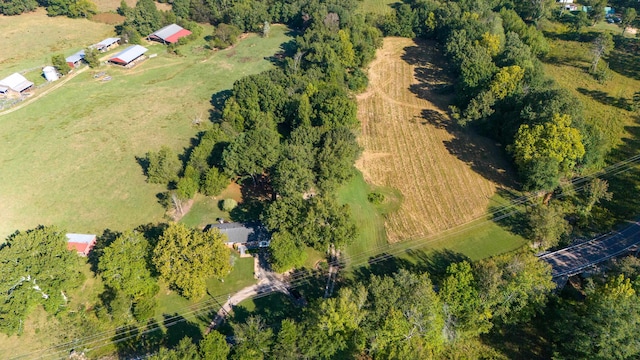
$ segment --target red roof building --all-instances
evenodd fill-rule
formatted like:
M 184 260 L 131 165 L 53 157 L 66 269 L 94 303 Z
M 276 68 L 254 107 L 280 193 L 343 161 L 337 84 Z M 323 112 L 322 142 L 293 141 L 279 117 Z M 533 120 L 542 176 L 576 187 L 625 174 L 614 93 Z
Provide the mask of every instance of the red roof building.
M 66 236 L 68 240 L 67 245 L 67 250 L 75 250 L 79 255 L 83 256 L 87 256 L 92 249 L 95 245 L 96 241 L 96 235 L 88 234 L 79 234 L 68 233 Z
M 192 34 L 192 32 L 183 28 L 175 23 L 170 25 L 166 26 L 155 32 L 146 37 L 150 40 L 154 40 L 166 44 L 171 43 L 175 43 L 181 38 Z

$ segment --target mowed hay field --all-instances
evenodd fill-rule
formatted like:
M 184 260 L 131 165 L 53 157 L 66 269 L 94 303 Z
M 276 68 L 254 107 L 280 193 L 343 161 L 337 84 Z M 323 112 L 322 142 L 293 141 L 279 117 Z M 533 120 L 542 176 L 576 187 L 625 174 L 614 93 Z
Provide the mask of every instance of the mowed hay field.
M 258 73 L 274 66 L 266 58 L 279 51 L 281 44 L 291 39 L 283 26 L 273 26 L 269 39 L 250 34 L 233 48 L 213 53 L 203 48 L 203 41 L 181 47 L 185 56 L 168 55 L 163 45 L 149 45 L 149 54 L 158 53 L 157 57 L 149 59 L 129 71 L 109 65 L 100 69 L 113 78 L 107 82 L 92 78 L 93 71 L 85 71 L 59 88 L 16 111 L 0 117 L 0 237 L 18 230 L 25 230 L 41 224 L 56 224 L 72 232 L 100 233 L 104 229 L 120 230 L 129 229 L 141 224 L 162 220 L 164 212 L 155 195 L 164 190 L 164 186 L 147 184 L 137 157 L 143 157 L 147 151 L 156 151 L 165 144 L 180 152 L 191 144 L 191 140 L 208 122 L 212 95 L 231 88 L 234 81 L 245 75 Z M 199 127 L 192 123 L 199 117 L 205 124 Z
M 58 53 L 69 55 L 75 51 L 114 35 L 114 26 L 95 22 L 84 19 L 71 19 L 64 17 L 47 17 L 45 8 L 38 8 L 35 12 L 14 16 L 0 16 L 0 79 L 14 72 L 18 72 L 40 66 L 50 64 L 52 55 Z
M 361 144 L 364 148 L 364 153 L 356 165 L 370 184 L 395 188 L 402 193 L 404 199 L 398 211 L 386 215 L 386 228 L 389 241 L 396 242 L 407 239 L 425 237 L 485 216 L 490 200 L 500 185 L 506 183 L 511 175 L 498 146 L 487 139 L 457 131 L 445 111 L 451 99 L 438 93 L 435 89 L 447 84 L 447 75 L 441 64 L 443 58 L 433 43 L 416 44 L 413 40 L 402 38 L 385 38 L 383 47 L 369 69 L 370 84 L 367 92 L 358 96 L 359 118 L 362 124 Z

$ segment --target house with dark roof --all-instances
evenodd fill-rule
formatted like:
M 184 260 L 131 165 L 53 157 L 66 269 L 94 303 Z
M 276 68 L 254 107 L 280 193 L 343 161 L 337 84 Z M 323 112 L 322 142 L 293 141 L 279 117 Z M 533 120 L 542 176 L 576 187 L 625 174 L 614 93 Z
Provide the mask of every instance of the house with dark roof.
M 28 81 L 25 77 L 18 73 L 15 73 L 1 80 L 0 81 L 0 94 L 7 94 L 11 91 L 19 94 L 27 91 L 33 87 L 34 83 L 30 81 Z
M 75 250 L 79 255 L 83 256 L 87 256 L 92 249 L 95 245 L 96 241 L 96 235 L 88 234 L 83 234 L 67 233 L 66 236 L 68 240 L 67 243 L 67 249 L 71 251 Z
M 81 50 L 76 53 L 66 58 L 65 60 L 70 67 L 74 68 L 79 66 L 84 62 L 85 52 L 84 50 Z
M 144 47 L 140 45 L 133 45 L 128 47 L 108 60 L 109 62 L 126 67 L 133 67 L 134 65 L 147 58 L 143 55 L 149 50 Z
M 183 28 L 176 24 L 172 24 L 162 28 L 151 34 L 147 38 L 148 40 L 152 40 L 160 42 L 164 44 L 169 44 L 176 43 L 180 38 L 185 37 L 192 34 L 192 32 Z
M 209 231 L 214 228 L 219 230 L 222 234 L 226 235 L 227 239 L 225 245 L 232 247 L 235 245 L 244 245 L 249 248 L 267 247 L 270 243 L 270 235 L 265 226 L 259 222 L 243 223 L 235 222 L 231 223 L 208 224 L 203 231 Z

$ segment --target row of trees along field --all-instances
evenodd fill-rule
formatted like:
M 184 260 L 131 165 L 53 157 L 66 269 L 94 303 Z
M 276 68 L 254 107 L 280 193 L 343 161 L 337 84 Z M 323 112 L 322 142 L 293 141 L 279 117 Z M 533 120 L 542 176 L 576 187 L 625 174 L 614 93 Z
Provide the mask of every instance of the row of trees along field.
M 353 164 L 361 152 L 353 131 L 357 128 L 356 105 L 350 92 L 365 89 L 368 80 L 361 68 L 373 59 L 375 50 L 381 43 L 381 32 L 366 22 L 364 16 L 355 13 L 356 1 L 311 1 L 304 4 L 292 23 L 301 25 L 301 33 L 292 44 L 291 56 L 281 61 L 278 68 L 256 75 L 246 77 L 236 82 L 229 96 L 222 101 L 212 127 L 199 135 L 196 146 L 186 151 L 184 167 L 176 153 L 167 148 L 147 154 L 147 173 L 149 182 L 168 184 L 170 190 L 165 197 L 169 207 L 191 198 L 198 192 L 208 195 L 218 194 L 231 180 L 262 188 L 267 198 L 245 199 L 235 219 L 260 218 L 273 233 L 271 261 L 275 269 L 280 271 L 301 265 L 305 259 L 307 246 L 323 251 L 331 244 L 343 246 L 356 236 L 356 229 L 347 206 L 337 204 L 335 190 L 353 175 Z
M 449 59 L 450 69 L 456 77 L 454 85 L 441 91 L 456 93 L 456 104 L 450 107 L 450 112 L 460 125 L 481 133 L 501 143 L 517 167 L 523 190 L 547 193 L 544 205 L 534 204 L 533 211 L 528 212 L 519 231 L 543 248 L 549 248 L 570 240 L 569 234 L 582 235 L 586 232 L 610 229 L 616 220 L 608 210 L 600 206 L 601 201 L 611 199 L 607 181 L 595 180 L 582 192 L 578 193 L 567 187 L 560 189 L 560 184 L 573 177 L 600 169 L 613 144 L 620 140 L 607 138 L 603 135 L 617 132 L 621 129 L 605 129 L 603 123 L 586 117 L 581 102 L 545 74 L 541 61 L 549 50 L 549 44 L 543 33 L 537 27 L 537 22 L 548 21 L 566 22 L 567 15 L 562 13 L 553 1 L 468 1 L 446 2 L 423 0 L 405 2 L 389 15 L 381 16 L 375 20 L 385 35 L 412 37 L 417 36 L 438 41 Z M 614 46 L 611 34 L 606 32 L 595 36 L 591 44 L 593 59 L 591 71 L 597 81 L 602 81 L 608 70 L 604 59 Z M 587 18 L 588 25 L 594 24 L 604 19 L 591 12 Z M 630 9 L 638 4 L 625 4 Z
M 401 269 L 393 274 L 381 275 L 365 275 L 340 289 L 335 298 L 312 301 L 307 311 L 294 318 L 284 318 L 268 324 L 260 315 L 232 321 L 233 346 L 226 345 L 222 334 L 212 330 L 197 346 L 186 336 L 175 349 L 161 349 L 153 359 L 344 359 L 486 359 L 531 358 L 578 359 L 631 359 L 640 355 L 640 347 L 635 337 L 640 327 L 640 283 L 638 258 L 630 257 L 610 264 L 610 277 L 595 277 L 568 291 L 557 294 L 550 292 L 555 286 L 551 281 L 549 268 L 530 253 L 520 252 L 471 263 L 467 261 L 452 262 L 442 271 L 432 268 L 425 272 L 419 268 Z M 515 336 L 516 344 L 507 342 Z
M 0 14 L 5 15 L 18 15 L 27 12 L 33 11 L 40 6 L 45 7 L 49 16 L 67 16 L 71 18 L 88 18 L 97 13 L 97 6 L 90 0 L 6 0 L 0 1 Z

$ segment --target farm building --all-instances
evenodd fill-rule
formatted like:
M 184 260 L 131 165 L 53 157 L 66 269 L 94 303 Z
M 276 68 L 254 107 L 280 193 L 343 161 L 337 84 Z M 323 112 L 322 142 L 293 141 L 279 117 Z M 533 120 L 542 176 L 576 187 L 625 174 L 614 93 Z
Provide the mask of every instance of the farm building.
M 244 223 L 235 223 L 208 224 L 203 230 L 206 231 L 216 228 L 223 234 L 227 235 L 227 242 L 224 244 L 232 248 L 235 245 L 245 245 L 249 248 L 264 247 L 268 246 L 270 242 L 270 236 L 266 228 L 260 222 Z
M 92 249 L 95 245 L 96 241 L 96 235 L 88 234 L 83 234 L 67 233 L 66 236 L 68 240 L 67 243 L 67 250 L 75 250 L 79 255 L 83 256 L 87 256 Z
M 135 64 L 145 59 L 144 53 L 148 51 L 145 47 L 138 45 L 132 45 L 117 54 L 113 57 L 109 59 L 109 62 L 129 68 L 135 66 Z
M 69 66 L 73 68 L 77 67 L 82 64 L 84 60 L 85 54 L 84 50 L 81 50 L 76 53 L 66 58 L 65 60 Z
M 191 31 L 187 30 L 176 24 L 173 24 L 166 26 L 155 32 L 151 34 L 146 38 L 149 40 L 154 40 L 166 44 L 175 43 L 181 38 L 192 34 Z
M 1 80 L 0 81 L 0 94 L 7 94 L 11 91 L 18 93 L 22 93 L 32 88 L 34 83 L 29 81 L 23 76 L 17 73 L 15 73 Z
M 43 69 L 43 74 L 46 80 L 50 82 L 58 80 L 59 78 L 58 74 L 56 70 L 53 66 L 45 66 Z
M 119 46 L 119 44 L 120 38 L 108 38 L 96 44 L 95 44 L 91 46 L 101 52 L 105 52 L 110 50 L 118 46 Z

